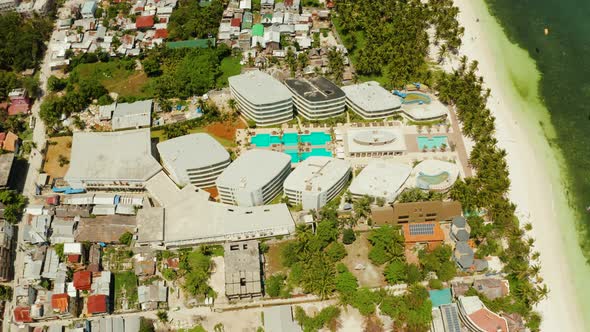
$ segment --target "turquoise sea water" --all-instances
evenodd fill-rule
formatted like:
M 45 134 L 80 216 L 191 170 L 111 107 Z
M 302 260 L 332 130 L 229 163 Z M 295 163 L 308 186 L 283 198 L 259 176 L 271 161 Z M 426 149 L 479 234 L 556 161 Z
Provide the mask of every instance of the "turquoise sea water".
M 539 91 L 550 114 L 550 120 L 555 130 L 555 134 L 548 138 L 551 144 L 563 151 L 568 177 L 566 193 L 571 206 L 577 211 L 584 238 L 582 240 L 586 257 L 590 257 L 590 235 L 586 232 L 590 224 L 590 214 L 584 210 L 590 205 L 590 45 L 590 26 L 588 18 L 590 11 L 590 1 L 566 0 L 557 1 L 551 0 L 485 0 L 492 12 L 503 26 L 508 37 L 528 52 L 535 61 L 542 75 Z M 517 91 L 522 95 L 526 93 L 526 88 Z M 544 29 L 548 29 L 549 34 L 545 35 Z

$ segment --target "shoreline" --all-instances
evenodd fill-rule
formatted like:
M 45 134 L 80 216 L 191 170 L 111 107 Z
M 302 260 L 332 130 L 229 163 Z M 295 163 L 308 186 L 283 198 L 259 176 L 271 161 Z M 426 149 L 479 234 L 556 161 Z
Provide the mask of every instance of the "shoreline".
M 488 105 L 496 119 L 496 136 L 499 147 L 506 150 L 511 183 L 509 198 L 517 206 L 516 213 L 522 223 L 531 222 L 534 230 L 526 234 L 536 240 L 534 250 L 540 252 L 541 275 L 550 290 L 548 298 L 540 302 L 536 307 L 543 317 L 541 331 L 584 331 L 590 328 L 582 313 L 590 312 L 584 300 L 590 293 L 583 281 L 590 277 L 590 268 L 582 255 L 576 231 L 576 215 L 569 206 L 564 186 L 566 169 L 560 152 L 551 148 L 546 138 L 554 136 L 548 112 L 540 100 L 538 93 L 540 74 L 533 59 L 526 52 L 510 42 L 496 18 L 492 16 L 483 0 L 454 0 L 454 4 L 460 9 L 458 21 L 466 29 L 459 53 L 479 62 L 478 74 L 484 77 L 484 85 L 492 90 Z M 457 61 L 452 61 L 443 67 L 449 68 Z

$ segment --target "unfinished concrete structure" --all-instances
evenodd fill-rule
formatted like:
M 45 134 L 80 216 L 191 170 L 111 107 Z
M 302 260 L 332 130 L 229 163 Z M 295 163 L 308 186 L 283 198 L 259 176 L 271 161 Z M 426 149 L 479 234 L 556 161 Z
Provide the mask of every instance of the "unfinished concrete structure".
M 258 241 L 254 240 L 249 241 L 229 242 L 224 245 L 225 279 L 226 296 L 230 299 L 235 299 L 248 298 L 262 296 L 262 284 L 260 255 Z

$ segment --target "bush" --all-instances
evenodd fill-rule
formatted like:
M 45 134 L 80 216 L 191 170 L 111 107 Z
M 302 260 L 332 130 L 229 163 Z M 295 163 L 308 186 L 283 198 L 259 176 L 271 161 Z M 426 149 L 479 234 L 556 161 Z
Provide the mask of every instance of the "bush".
M 343 243 L 347 245 L 354 243 L 355 239 L 356 241 L 356 236 L 354 232 L 351 228 L 345 228 L 343 232 Z
M 266 280 L 265 287 L 266 294 L 267 294 L 272 297 L 279 297 L 283 288 L 285 284 L 286 276 L 282 274 L 276 274 L 271 276 Z
M 130 245 L 133 239 L 133 234 L 129 232 L 125 232 L 120 236 L 119 241 L 120 242 L 125 245 Z
M 429 287 L 432 289 L 439 289 L 439 290 L 443 288 L 443 284 L 441 280 L 437 279 L 430 279 L 429 282 Z

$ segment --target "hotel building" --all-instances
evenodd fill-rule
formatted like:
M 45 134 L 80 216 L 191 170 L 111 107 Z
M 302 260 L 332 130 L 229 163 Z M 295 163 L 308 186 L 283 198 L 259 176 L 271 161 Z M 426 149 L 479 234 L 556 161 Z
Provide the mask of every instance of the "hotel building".
M 321 208 L 341 192 L 350 177 L 351 171 L 350 165 L 347 161 L 328 157 L 312 156 L 301 162 L 293 172 L 288 176 L 283 185 L 284 191 L 291 204 L 301 204 L 304 209 L 308 210 Z
M 346 95 L 346 105 L 355 112 L 365 119 L 377 119 L 389 117 L 401 111 L 402 101 L 400 97 L 394 95 L 382 87 L 377 82 L 372 81 L 359 84 L 341 87 Z
M 244 206 L 255 206 L 267 204 L 278 195 L 281 191 L 284 180 L 289 174 L 291 170 L 291 160 L 290 156 L 284 153 L 265 150 L 258 150 L 254 149 L 245 152 L 225 169 L 218 178 L 216 182 L 220 198 L 223 203 Z
M 177 185 L 184 186 L 190 183 L 200 188 L 206 188 L 215 186 L 216 179 L 231 162 L 230 156 L 223 146 L 209 135 L 202 133 L 196 133 L 179 137 L 162 142 L 157 145 L 163 167 Z
M 293 118 L 293 104 L 291 94 L 287 88 L 277 80 L 271 76 L 260 71 L 251 71 L 240 75 L 233 76 L 228 79 L 232 96 L 236 101 L 240 112 L 245 116 L 255 122 L 259 126 L 267 126 L 279 124 L 289 121 Z
M 291 92 L 297 112 L 309 120 L 324 120 L 342 114 L 345 110 L 345 101 L 346 97 L 343 91 L 335 84 L 323 77 L 309 79 L 289 79 L 284 82 L 287 87 Z

